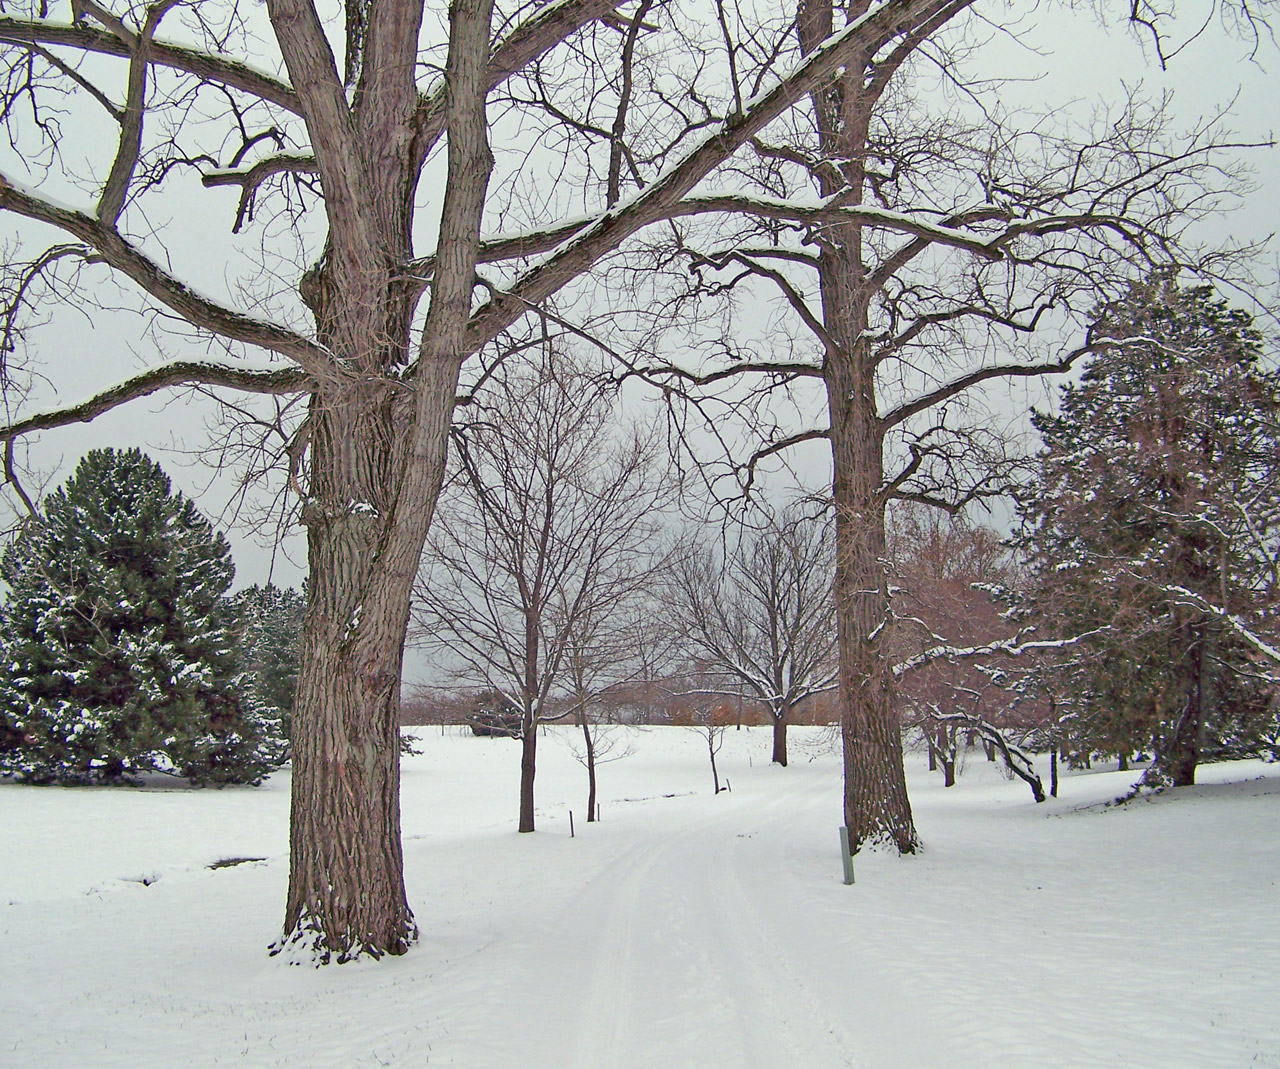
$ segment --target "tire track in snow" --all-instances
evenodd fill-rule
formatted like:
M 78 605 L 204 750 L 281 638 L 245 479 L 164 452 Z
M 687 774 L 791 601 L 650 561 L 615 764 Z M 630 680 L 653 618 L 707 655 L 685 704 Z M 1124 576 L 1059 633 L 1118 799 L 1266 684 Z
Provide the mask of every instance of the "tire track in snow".
M 619 834 L 636 836 L 637 842 L 596 872 L 578 894 L 544 920 L 542 931 L 520 948 L 517 967 L 504 970 L 512 981 L 497 1001 L 536 997 L 543 1008 L 537 1033 L 517 1037 L 485 1036 L 485 1058 L 492 1063 L 575 1067 L 771 1066 L 800 1063 L 811 1069 L 852 1065 L 859 1047 L 840 1025 L 841 992 L 812 991 L 793 962 L 776 908 L 793 909 L 807 882 L 788 871 L 784 858 L 798 819 L 833 802 L 831 778 L 780 774 L 735 799 L 731 794 L 706 803 L 708 810 L 672 836 L 659 826 L 624 828 Z M 768 1015 L 746 1016 L 742 1007 L 770 1006 Z
M 767 1066 L 791 1063 L 811 1068 L 856 1065 L 859 1046 L 842 1026 L 838 1010 L 809 985 L 792 964 L 795 951 L 777 928 L 782 914 L 796 910 L 803 901 L 804 884 L 786 864 L 786 844 L 791 840 L 799 809 L 830 808 L 833 794 L 808 780 L 776 785 L 777 797 L 755 811 L 761 816 L 751 833 L 740 833 L 722 848 L 723 859 L 709 885 L 720 909 L 712 913 L 718 920 L 722 944 L 735 950 L 739 966 L 729 974 L 744 1003 L 773 1007 L 774 1017 L 747 1021 L 756 1065 Z M 761 909 L 752 901 L 769 900 Z

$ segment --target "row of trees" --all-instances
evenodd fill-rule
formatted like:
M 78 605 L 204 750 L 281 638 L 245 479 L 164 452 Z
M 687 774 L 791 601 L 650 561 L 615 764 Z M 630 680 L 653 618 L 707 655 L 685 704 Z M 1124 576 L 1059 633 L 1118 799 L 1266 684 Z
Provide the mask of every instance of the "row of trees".
M 34 783 L 107 783 L 127 781 L 144 771 L 170 772 L 200 783 L 257 782 L 285 759 L 294 698 L 301 599 L 295 591 L 253 587 L 228 596 L 234 573 L 228 543 L 181 493 L 174 493 L 164 472 L 139 450 L 89 452 L 65 485 L 47 496 L 42 513 L 26 521 L 0 560 L 0 574 L 9 589 L 0 619 L 0 769 Z
M 1041 792 L 1017 742 L 1086 762 L 1093 755 L 1157 754 L 1148 782 L 1192 783 L 1199 753 L 1253 753 L 1274 725 L 1275 680 L 1257 655 L 1259 638 L 1272 630 L 1277 562 L 1277 378 L 1260 366 L 1261 340 L 1245 313 L 1230 310 L 1204 287 L 1180 288 L 1173 276 L 1156 275 L 1097 313 L 1094 347 L 1079 386 L 1065 388 L 1057 415 L 1036 415 L 1044 449 L 1018 494 L 1022 528 L 1012 545 L 995 532 L 919 502 L 903 502 L 890 515 L 886 553 L 893 613 L 888 635 L 896 719 L 921 736 L 952 783 L 961 740 L 979 739 Z M 457 479 L 447 487 L 420 588 L 415 631 L 457 681 L 500 694 L 520 717 L 523 746 L 520 830 L 532 831 L 537 724 L 572 716 L 580 726 L 594 795 L 593 710 L 608 698 L 645 685 L 698 706 L 744 699 L 767 709 L 774 728 L 773 761 L 787 765 L 786 727 L 796 704 L 833 688 L 836 666 L 833 532 L 821 501 L 773 509 L 760 504 L 737 525 L 695 526 L 693 537 L 664 534 L 661 511 L 673 497 L 654 429 L 619 418 L 616 398 L 563 354 L 492 382 L 478 416 L 457 428 Z M 671 513 L 668 529 L 689 524 Z
M 588 338 L 670 399 L 674 410 L 745 397 L 778 433 L 731 469 L 749 482 L 760 459 L 802 442 L 829 442 L 835 527 L 834 597 L 846 783 L 844 812 L 855 846 L 884 841 L 907 853 L 916 847 L 892 692 L 884 516 L 896 497 L 960 502 L 987 492 L 963 460 L 976 437 L 953 401 L 986 381 L 1063 369 L 1090 346 L 1082 317 L 1156 262 L 1199 260 L 1180 240 L 1185 219 L 1236 186 L 1226 139 L 1211 123 L 1183 135 L 1168 131 L 1160 110 L 1131 99 L 1084 130 L 1007 113 L 994 86 L 964 67 L 963 31 L 989 25 L 963 0 L 810 1 L 778 7 L 575 0 L 502 9 L 489 0 L 452 0 L 446 26 L 416 0 L 347 3 L 337 28 L 308 0 L 221 0 L 114 9 L 98 0 L 75 4 L 64 21 L 42 0 L 20 0 L 0 15 L 3 117 L 12 147 L 0 170 L 0 210 L 22 221 L 22 248 L 5 261 L 5 386 L 16 404 L 25 398 L 23 328 L 56 304 L 92 303 L 98 277 L 119 279 L 177 349 L 206 341 L 211 359 L 158 362 L 86 403 L 11 418 L 2 440 L 84 419 L 158 389 L 194 386 L 268 398 L 252 422 L 275 451 L 308 535 L 309 583 L 295 722 L 290 884 L 281 946 L 296 944 L 322 961 L 405 951 L 417 933 L 404 893 L 398 810 L 399 684 L 413 584 L 444 477 L 450 432 L 476 387 L 552 326 Z M 211 257 L 163 218 L 190 217 L 191 175 L 226 202 L 236 242 L 223 271 L 181 279 Z M 744 346 L 717 312 L 717 302 L 761 304 L 778 298 L 778 346 Z M 824 423 L 784 428 L 764 396 L 811 382 L 826 399 Z M 74 149 L 74 130 L 100 130 L 103 111 L 119 138 L 108 152 Z M 1166 16 L 1137 2 L 1130 17 L 1159 38 Z M 961 97 L 922 91 L 936 69 Z M 1230 10 L 1253 28 L 1254 7 L 1241 1 Z
M 546 349 L 540 363 L 503 368 L 476 398 L 455 430 L 455 472 L 441 500 L 414 602 L 412 635 L 442 671 L 477 689 L 495 693 L 519 716 L 523 749 L 519 830 L 534 831 L 534 785 L 538 724 L 570 717 L 581 727 L 590 781 L 595 782 L 594 706 L 605 691 L 678 673 L 700 698 L 744 697 L 765 705 L 774 724 L 774 761 L 786 765 L 786 729 L 794 704 L 832 683 L 834 640 L 830 593 L 832 564 L 830 530 L 822 515 L 756 513 L 758 527 L 676 538 L 678 488 L 658 425 L 622 415 L 617 395 L 569 354 Z

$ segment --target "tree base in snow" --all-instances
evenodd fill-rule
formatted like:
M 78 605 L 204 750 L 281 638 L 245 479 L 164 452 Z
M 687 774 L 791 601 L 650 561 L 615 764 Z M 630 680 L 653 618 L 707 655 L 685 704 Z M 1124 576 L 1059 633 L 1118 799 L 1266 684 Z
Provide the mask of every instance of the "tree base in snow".
M 398 956 L 404 954 L 418 940 L 419 930 L 410 913 L 407 917 L 403 933 L 388 947 L 377 947 L 349 937 L 342 941 L 344 945 L 335 949 L 317 919 L 304 912 L 292 929 L 268 946 L 269 956 L 280 958 L 287 965 L 318 967 L 331 964 L 345 964 L 362 959 L 377 960 L 386 955 Z

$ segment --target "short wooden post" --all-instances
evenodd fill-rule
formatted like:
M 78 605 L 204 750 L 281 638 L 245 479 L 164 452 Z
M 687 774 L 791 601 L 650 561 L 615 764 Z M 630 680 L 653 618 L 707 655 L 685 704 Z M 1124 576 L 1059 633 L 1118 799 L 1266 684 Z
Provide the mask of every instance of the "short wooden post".
M 850 846 L 849 830 L 847 826 L 840 826 L 839 831 L 845 885 L 853 885 L 855 881 L 853 862 Z
M 570 809 L 569 814 L 569 819 L 571 835 L 571 838 L 575 837 L 573 813 Z

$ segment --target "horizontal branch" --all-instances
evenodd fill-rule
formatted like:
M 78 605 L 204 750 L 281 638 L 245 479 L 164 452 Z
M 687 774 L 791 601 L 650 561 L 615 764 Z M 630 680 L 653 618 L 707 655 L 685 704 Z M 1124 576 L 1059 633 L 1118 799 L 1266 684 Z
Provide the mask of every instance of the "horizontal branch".
M 1018 363 L 1002 364 L 976 370 L 948 382 L 929 392 L 896 407 L 881 418 L 882 428 L 888 429 L 981 383 L 994 378 L 1020 378 L 1065 373 L 1083 356 L 1095 350 L 1095 345 L 1085 345 L 1071 351 L 1058 361 L 1026 364 Z
M 193 386 L 219 387 L 262 394 L 296 394 L 309 388 L 309 378 L 296 367 L 269 371 L 236 368 L 197 361 L 181 361 L 148 371 L 100 393 L 80 404 L 33 415 L 0 428 L 0 441 L 9 441 L 21 435 L 89 421 L 119 406 L 165 389 Z
M 192 324 L 228 339 L 263 348 L 293 360 L 311 372 L 331 363 L 331 356 L 325 348 L 290 330 L 225 307 L 185 285 L 129 243 L 116 231 L 84 213 L 55 204 L 11 182 L 0 173 L 0 209 L 55 227 L 83 242 L 101 257 L 102 262 L 129 278 L 145 292 Z
M 186 73 L 205 81 L 223 85 L 274 104 L 292 113 L 301 115 L 301 104 L 296 94 L 288 85 L 239 61 L 162 41 L 152 41 L 150 63 Z M 124 58 L 130 58 L 132 48 L 115 34 L 80 24 L 62 24 L 39 20 L 25 20 L 0 15 L 0 43 L 56 46 Z
M 1100 628 L 1063 639 L 1022 642 L 1017 638 L 997 641 L 977 646 L 959 647 L 948 645 L 935 646 L 893 666 L 892 672 L 895 679 L 900 679 L 910 672 L 940 660 L 960 660 L 999 655 L 1018 657 L 1025 654 L 1067 648 L 1108 629 Z
M 1001 260 L 1004 254 L 991 247 L 989 238 L 929 220 L 865 205 L 844 205 L 835 203 L 837 196 L 821 204 L 805 204 L 732 192 L 719 192 L 689 197 L 654 214 L 650 223 L 713 214 L 752 215 L 769 220 L 804 224 L 808 226 L 853 224 L 884 229 L 918 237 L 930 244 L 938 244 L 965 250 L 988 260 Z M 482 240 L 478 261 L 488 263 L 529 257 L 553 251 L 580 232 L 599 221 L 602 216 L 594 215 L 565 220 L 550 228 L 511 235 L 500 235 Z M 408 274 L 424 280 L 430 276 L 434 262 L 433 254 L 407 265 Z M 816 266 L 816 260 L 801 253 L 788 253 L 787 259 L 801 259 Z M 769 250 L 762 254 L 777 255 L 780 250 Z
M 230 185 L 237 185 L 241 187 L 236 216 L 231 232 L 238 233 L 247 217 L 252 218 L 251 209 L 258 189 L 265 181 L 278 174 L 317 174 L 319 170 L 315 157 L 310 155 L 282 154 L 260 160 L 244 170 L 217 170 L 202 175 L 202 184 L 207 188 Z

